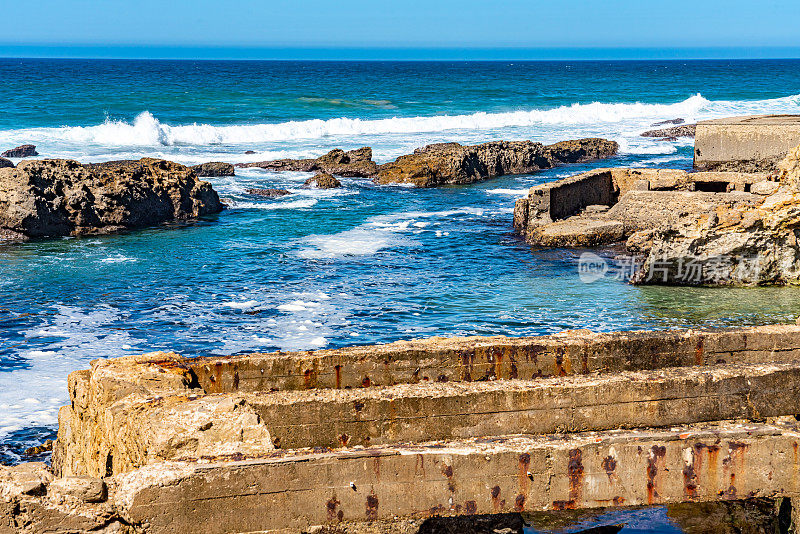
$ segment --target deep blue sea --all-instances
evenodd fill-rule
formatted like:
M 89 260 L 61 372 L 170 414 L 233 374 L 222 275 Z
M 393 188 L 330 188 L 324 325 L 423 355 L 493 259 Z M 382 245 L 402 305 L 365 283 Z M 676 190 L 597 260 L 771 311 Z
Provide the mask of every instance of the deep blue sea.
M 504 177 L 472 185 L 425 190 L 375 185 L 360 179 L 344 179 L 343 189 L 321 191 L 300 188 L 308 174 L 237 169 L 237 177 L 209 179 L 231 207 L 221 214 L 192 224 L 147 229 L 123 235 L 60 239 L 0 247 L 0 461 L 17 461 L 19 450 L 54 433 L 58 406 L 67 402 L 66 375 L 95 359 L 169 349 L 190 356 L 338 347 L 431 336 L 486 334 L 529 335 L 584 328 L 598 331 L 794 321 L 800 310 L 799 290 L 789 288 L 729 289 L 634 287 L 610 277 L 587 285 L 577 277 L 578 250 L 532 250 L 512 234 L 512 203 L 533 185 L 583 171 L 592 165 L 579 165 L 528 176 Z M 214 160 L 237 162 L 320 155 L 333 148 L 373 147 L 375 159 L 382 163 L 430 142 L 524 139 L 546 142 L 589 136 L 603 136 L 620 142 L 620 156 L 594 165 L 690 167 L 692 141 L 662 142 L 638 136 L 654 122 L 678 118 L 693 120 L 742 114 L 800 113 L 800 61 L 437 62 L 293 62 L 58 60 L 0 59 L 0 150 L 33 142 L 43 157 L 66 157 L 88 162 L 155 156 L 190 164 Z M 287 187 L 294 194 L 278 199 L 256 199 L 244 193 L 248 187 Z

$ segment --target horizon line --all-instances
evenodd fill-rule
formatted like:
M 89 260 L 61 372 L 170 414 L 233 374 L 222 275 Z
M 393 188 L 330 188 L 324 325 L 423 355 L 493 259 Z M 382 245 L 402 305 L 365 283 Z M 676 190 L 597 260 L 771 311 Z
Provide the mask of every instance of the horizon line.
M 21 44 L 0 42 L 0 59 L 121 59 L 140 60 L 313 61 L 570 61 L 637 60 L 779 60 L 800 59 L 800 46 L 773 46 L 751 47 L 717 46 L 654 47 L 588 47 L 450 46 L 380 46 L 368 47 L 346 46 L 246 46 L 227 45 L 211 46 L 187 45 L 148 45 L 126 44 L 112 45 L 90 44 Z

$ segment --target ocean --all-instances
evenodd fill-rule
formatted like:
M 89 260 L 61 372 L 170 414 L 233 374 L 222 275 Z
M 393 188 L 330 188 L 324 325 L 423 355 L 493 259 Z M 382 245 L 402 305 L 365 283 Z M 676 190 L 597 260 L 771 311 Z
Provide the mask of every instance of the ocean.
M 240 162 L 318 156 L 333 148 L 373 147 L 375 161 L 386 162 L 427 143 L 530 139 L 547 143 L 592 135 L 619 141 L 621 154 L 611 160 L 559 168 L 533 175 L 503 177 L 471 185 L 420 190 L 345 178 L 343 189 L 311 190 L 300 187 L 309 174 L 238 169 L 235 177 L 208 179 L 230 207 L 219 215 L 191 223 L 108 236 L 58 239 L 0 246 L 0 462 L 19 462 L 22 449 L 54 435 L 58 407 L 67 402 L 66 377 L 72 370 L 87 368 L 91 360 L 167 349 L 189 356 L 326 348 L 432 336 L 545 334 L 568 329 L 603 331 L 793 322 L 800 312 L 800 292 L 792 288 L 723 289 L 635 287 L 612 277 L 584 284 L 577 273 L 578 250 L 532 250 L 512 233 L 512 204 L 532 186 L 600 166 L 689 168 L 692 163 L 692 140 L 660 141 L 638 135 L 655 122 L 677 118 L 695 120 L 744 114 L 800 113 L 800 61 L 348 62 L 66 60 L 0 59 L 0 150 L 32 142 L 43 157 L 72 158 L 84 163 L 151 156 L 192 164 L 208 161 Z M 276 200 L 247 196 L 248 187 L 287 187 L 293 194 Z

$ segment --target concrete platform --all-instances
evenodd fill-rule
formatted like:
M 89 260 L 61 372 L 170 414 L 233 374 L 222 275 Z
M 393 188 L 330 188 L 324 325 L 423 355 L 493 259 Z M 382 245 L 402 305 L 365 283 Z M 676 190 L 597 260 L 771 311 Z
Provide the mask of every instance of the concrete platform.
M 702 121 L 697 124 L 695 140 L 694 165 L 698 169 L 754 172 L 771 170 L 785 156 L 788 150 L 800 144 L 800 115 L 759 115 Z
M 88 530 L 129 534 L 265 532 L 269 533 L 416 534 L 429 517 L 512 521 L 515 534 L 522 531 L 518 514 L 601 508 L 800 497 L 800 422 L 800 325 L 775 325 L 732 329 L 597 334 L 582 330 L 541 337 L 442 338 L 312 352 L 260 354 L 194 359 L 161 353 L 92 362 L 92 368 L 69 375 L 70 405 L 61 409 L 52 473 L 38 463 L 0 470 L 0 532 L 69 532 Z

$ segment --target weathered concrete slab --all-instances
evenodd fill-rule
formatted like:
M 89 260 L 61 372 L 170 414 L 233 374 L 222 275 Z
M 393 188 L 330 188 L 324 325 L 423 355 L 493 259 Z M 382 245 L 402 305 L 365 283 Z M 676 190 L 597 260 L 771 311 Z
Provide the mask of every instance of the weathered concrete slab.
M 570 331 L 555 335 L 512 338 L 503 336 L 451 338 L 434 338 L 379 345 L 307 352 L 288 352 L 177 360 L 172 357 L 149 357 L 156 367 L 187 374 L 202 390 L 209 393 L 334 388 L 340 389 L 408 383 L 468 381 L 556 376 L 602 371 L 607 372 L 649 369 L 700 364 L 786 362 L 800 358 L 800 327 L 792 324 L 732 329 L 683 331 L 596 333 L 588 331 Z M 117 368 L 126 381 L 130 379 L 130 370 L 122 359 L 98 363 L 92 372 L 109 378 Z M 153 371 L 153 378 L 175 376 Z
M 400 517 L 406 518 L 635 505 L 798 495 L 798 446 L 800 434 L 794 425 L 723 424 L 706 427 L 683 427 L 666 430 L 618 431 L 542 437 L 511 436 L 461 441 L 323 451 L 302 450 L 273 453 L 270 457 L 201 463 L 173 463 L 152 465 L 114 478 L 114 493 L 129 522 L 147 524 L 153 532 L 308 532 L 314 525 L 332 525 L 349 520 L 375 521 Z
M 800 115 L 759 115 L 719 119 L 699 122 L 696 129 L 694 165 L 698 168 L 713 170 L 760 171 L 771 171 L 786 154 L 788 150 L 800 144 Z
M 800 412 L 800 366 L 800 362 L 791 364 L 731 365 L 617 373 L 612 375 L 578 376 L 550 379 L 414 385 L 348 390 L 325 390 L 261 393 L 244 396 L 245 400 L 258 414 L 275 442 L 284 448 L 323 447 L 335 448 L 354 445 L 371 445 L 514 434 L 542 434 L 671 425 L 730 419 L 761 419 Z
M 12 502 L 95 518 L 95 526 L 141 533 L 182 532 L 331 532 L 413 534 L 426 518 L 672 503 L 800 496 L 799 429 L 795 416 L 800 405 L 800 325 L 777 325 L 732 329 L 594 334 L 585 330 L 530 338 L 486 337 L 442 338 L 312 352 L 260 354 L 188 360 L 170 352 L 92 362 L 92 369 L 71 374 L 69 382 L 71 404 L 62 408 L 53 464 L 59 479 L 38 496 L 15 496 Z M 2 504 L 0 516 L 16 522 L 19 512 Z M 77 499 L 81 502 L 68 509 L 58 499 Z M 33 525 L 54 521 L 30 516 Z

